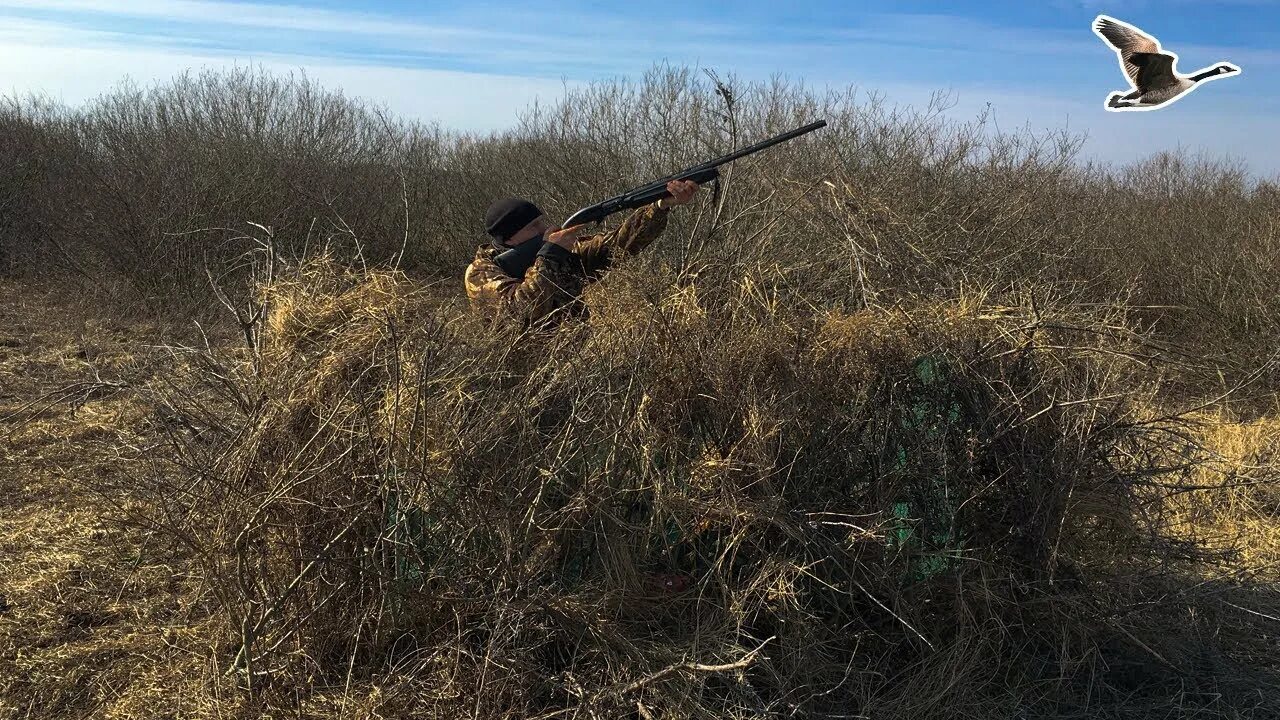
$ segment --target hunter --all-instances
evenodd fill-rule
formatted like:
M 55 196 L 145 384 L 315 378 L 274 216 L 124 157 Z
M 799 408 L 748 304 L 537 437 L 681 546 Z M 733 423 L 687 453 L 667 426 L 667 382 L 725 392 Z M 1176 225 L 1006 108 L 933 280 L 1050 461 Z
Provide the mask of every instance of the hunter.
M 635 210 L 615 229 L 594 235 L 584 235 L 585 225 L 561 229 L 552 226 L 539 208 L 527 200 L 513 196 L 495 201 L 486 212 L 485 225 L 493 243 L 480 246 L 465 273 L 466 290 L 472 304 L 489 314 L 519 321 L 525 326 L 552 324 L 566 315 L 581 315 L 584 311 L 580 296 L 585 285 L 595 281 L 622 256 L 635 254 L 657 239 L 665 229 L 670 208 L 688 203 L 699 188 L 695 182 L 674 180 L 666 185 L 671 196 Z

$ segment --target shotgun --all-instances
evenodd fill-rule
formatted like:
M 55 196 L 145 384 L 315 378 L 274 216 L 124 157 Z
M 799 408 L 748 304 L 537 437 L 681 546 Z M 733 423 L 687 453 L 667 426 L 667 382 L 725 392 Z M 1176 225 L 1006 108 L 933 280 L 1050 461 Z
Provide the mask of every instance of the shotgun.
M 718 167 L 745 156 L 752 154 L 826 126 L 826 120 L 819 120 L 796 129 L 762 141 L 739 150 L 627 191 L 619 195 L 576 211 L 561 226 L 567 228 L 586 223 L 599 222 L 610 215 L 625 210 L 639 208 L 672 195 L 666 189 L 667 183 L 673 180 L 692 181 L 700 185 L 719 178 Z

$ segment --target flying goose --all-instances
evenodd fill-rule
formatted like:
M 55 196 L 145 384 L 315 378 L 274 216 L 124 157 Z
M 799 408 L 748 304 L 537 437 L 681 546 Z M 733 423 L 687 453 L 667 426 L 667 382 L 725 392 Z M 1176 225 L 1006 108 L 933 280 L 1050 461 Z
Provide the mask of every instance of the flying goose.
M 1105 15 L 1098 15 L 1093 26 L 1093 31 L 1118 53 L 1121 68 L 1134 90 L 1126 94 L 1115 92 L 1109 95 L 1105 108 L 1110 111 L 1155 109 L 1183 97 L 1201 81 L 1241 72 L 1240 67 L 1224 61 L 1190 75 L 1182 75 L 1174 70 L 1177 54 L 1162 50 L 1158 41 L 1134 26 Z

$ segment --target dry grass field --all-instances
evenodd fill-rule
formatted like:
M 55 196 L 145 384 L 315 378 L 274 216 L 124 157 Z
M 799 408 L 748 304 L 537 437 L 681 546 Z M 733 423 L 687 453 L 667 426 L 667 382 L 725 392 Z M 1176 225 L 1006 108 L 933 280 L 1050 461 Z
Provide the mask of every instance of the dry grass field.
M 1078 164 L 1071 138 L 997 135 L 844 95 L 817 98 L 789 87 L 704 84 L 689 72 L 661 68 L 636 86 L 596 86 L 504 134 L 473 138 L 410 125 L 304 82 L 247 74 L 185 78 L 149 91 L 119 90 L 80 110 L 11 98 L 0 121 L 0 718 L 618 718 L 1280 718 L 1280 304 L 1271 279 L 1280 263 L 1280 193 L 1228 164 L 1167 154 L 1123 170 Z M 497 333 L 468 310 L 459 280 L 490 196 L 526 193 L 556 213 L 817 116 L 829 119 L 825 133 L 734 166 L 717 205 L 707 193 L 677 216 L 657 244 L 587 291 L 588 318 L 548 333 Z

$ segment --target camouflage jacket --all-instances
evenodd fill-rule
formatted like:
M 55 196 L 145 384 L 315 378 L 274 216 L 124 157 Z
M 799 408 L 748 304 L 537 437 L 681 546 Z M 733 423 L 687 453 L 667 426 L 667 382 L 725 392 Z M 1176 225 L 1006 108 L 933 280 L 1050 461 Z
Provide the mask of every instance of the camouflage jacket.
M 670 211 L 654 203 L 633 211 L 616 229 L 580 239 L 572 252 L 550 242 L 544 245 L 522 279 L 508 275 L 492 260 L 499 251 L 491 244 L 480 246 L 465 273 L 466 291 L 472 305 L 493 317 L 516 321 L 523 327 L 552 324 L 569 315 L 582 316 L 585 312 L 579 297 L 584 286 L 596 280 L 622 256 L 635 254 L 653 242 L 665 229 Z

